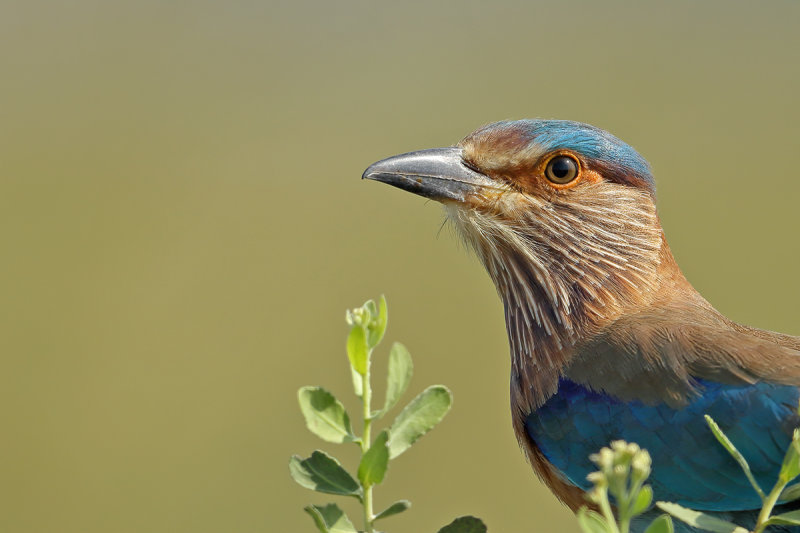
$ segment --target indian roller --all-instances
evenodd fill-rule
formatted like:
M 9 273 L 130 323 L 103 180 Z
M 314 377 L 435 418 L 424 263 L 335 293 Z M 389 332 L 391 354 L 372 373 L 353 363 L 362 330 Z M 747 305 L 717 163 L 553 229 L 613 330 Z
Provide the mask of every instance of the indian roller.
M 454 146 L 406 153 L 373 163 L 362 175 L 442 203 L 448 219 L 484 265 L 503 302 L 511 358 L 510 399 L 514 431 L 536 474 L 573 512 L 585 504 L 584 492 L 592 487 L 585 477 L 595 469 L 588 456 L 619 438 L 648 449 L 654 462 L 650 481 L 657 500 L 671 501 L 751 528 L 762 503 L 734 460 L 712 435 L 702 415 L 710 415 L 749 461 L 755 478 L 766 490 L 773 486 L 793 429 L 799 426 L 800 338 L 736 324 L 717 311 L 689 284 L 671 253 L 657 214 L 655 181 L 648 162 L 631 147 L 605 131 L 583 123 L 560 120 L 521 120 L 497 122 L 476 130 Z M 775 512 L 800 509 L 800 503 L 790 501 Z M 676 523 L 677 531 L 695 531 Z M 775 527 L 769 531 L 800 531 Z

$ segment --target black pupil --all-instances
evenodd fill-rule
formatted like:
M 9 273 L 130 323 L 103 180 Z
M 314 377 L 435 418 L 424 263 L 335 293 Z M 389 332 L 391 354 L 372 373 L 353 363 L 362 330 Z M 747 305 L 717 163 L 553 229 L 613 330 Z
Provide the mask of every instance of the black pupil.
M 572 172 L 574 164 L 571 159 L 565 157 L 561 157 L 554 160 L 551 169 L 553 176 L 559 179 L 563 179 L 569 175 Z

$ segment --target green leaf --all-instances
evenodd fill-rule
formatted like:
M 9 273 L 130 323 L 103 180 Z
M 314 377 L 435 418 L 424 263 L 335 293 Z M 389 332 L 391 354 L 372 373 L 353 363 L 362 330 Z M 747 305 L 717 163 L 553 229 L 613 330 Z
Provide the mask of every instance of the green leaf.
M 389 451 L 386 444 L 388 439 L 388 432 L 382 431 L 375 440 L 362 458 L 358 470 L 358 477 L 364 487 L 369 487 L 373 485 L 381 483 L 385 475 L 389 459 Z
M 388 310 L 386 301 L 384 296 L 382 294 L 379 300 L 379 309 L 376 311 L 374 301 L 367 302 L 371 304 L 370 310 L 373 320 L 368 330 L 368 339 L 369 345 L 372 349 L 379 344 L 383 338 L 386 330 L 388 319 Z
M 405 451 L 415 442 L 442 420 L 452 405 L 452 396 L 449 390 L 441 385 L 435 385 L 428 388 L 421 393 L 408 405 L 401 412 L 394 421 L 389 432 L 390 436 L 389 445 L 390 458 L 395 458 Z
M 352 326 L 347 341 L 347 352 L 352 368 L 362 376 L 366 375 L 368 364 L 368 359 L 369 349 L 367 343 L 366 331 L 364 327 L 356 324 Z
M 644 485 L 638 494 L 634 502 L 630 512 L 632 517 L 641 514 L 649 508 L 653 499 L 653 493 L 652 488 L 648 485 Z
M 301 387 L 298 393 L 298 400 L 308 428 L 311 432 L 328 442 L 341 443 L 352 442 L 357 439 L 353 433 L 349 417 L 343 405 L 329 392 L 319 387 Z
M 789 482 L 800 475 L 800 442 L 797 441 L 800 439 L 800 433 L 798 429 L 795 429 L 793 438 L 783 460 L 783 462 L 779 474 L 779 481 L 785 484 Z
M 310 505 L 303 509 L 311 516 L 320 532 L 325 533 L 359 533 L 356 529 L 345 513 L 335 504 L 332 503 L 325 506 Z
M 668 502 L 656 502 L 657 507 L 691 526 L 696 527 L 702 530 L 709 531 L 716 533 L 748 533 L 747 529 L 703 513 L 685 508 L 677 504 Z
M 674 533 L 674 528 L 672 520 L 669 515 L 661 515 L 653 521 L 643 533 Z
M 354 391 L 356 395 L 360 398 L 363 396 L 363 378 L 351 365 L 351 373 Z
M 581 530 L 585 533 L 609 533 L 609 529 L 606 520 L 601 515 L 594 511 L 590 510 L 585 506 L 580 508 L 576 515 Z
M 767 525 L 800 525 L 800 511 L 793 511 L 773 516 L 767 521 Z
M 382 519 L 391 516 L 401 513 L 410 508 L 411 504 L 408 500 L 401 500 L 394 503 L 384 510 L 380 512 L 375 516 L 374 520 Z
M 374 301 L 370 299 L 363 304 L 362 308 L 365 308 L 369 313 L 367 322 L 371 322 L 373 319 L 377 318 L 378 312 L 377 307 Z
M 464 516 L 456 519 L 452 522 L 439 530 L 438 533 L 486 533 L 487 529 L 484 523 L 480 519 L 470 516 Z
M 289 467 L 290 473 L 297 483 L 306 488 L 320 492 L 355 497 L 361 499 L 362 491 L 357 482 L 341 465 L 336 459 L 317 449 L 309 458 L 304 459 L 295 455 L 290 460 Z
M 779 502 L 783 503 L 788 502 L 800 499 L 800 483 L 796 483 L 785 488 L 781 494 Z
M 399 400 L 406 391 L 410 383 L 413 372 L 413 364 L 408 350 L 401 343 L 394 343 L 391 348 L 389 356 L 387 387 L 386 397 L 383 408 L 374 415 L 375 418 L 381 417 L 396 405 Z
M 736 448 L 715 422 L 709 415 L 705 415 L 705 419 L 715 437 L 737 462 L 740 466 L 753 488 L 763 501 L 766 496 L 758 483 L 755 479 L 747 462 L 743 456 Z

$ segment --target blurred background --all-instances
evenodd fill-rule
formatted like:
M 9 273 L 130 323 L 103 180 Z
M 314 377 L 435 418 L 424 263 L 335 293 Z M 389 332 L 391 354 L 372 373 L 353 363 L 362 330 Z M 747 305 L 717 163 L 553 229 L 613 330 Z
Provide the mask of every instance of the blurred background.
M 414 508 L 384 524 L 392 532 L 433 532 L 459 514 L 476 514 L 495 532 L 576 532 L 575 520 L 533 476 L 513 438 L 508 407 L 508 356 L 501 305 L 485 272 L 445 228 L 439 206 L 385 185 L 359 180 L 363 168 L 379 158 L 414 149 L 450 145 L 482 124 L 506 118 L 542 117 L 581 120 L 607 129 L 637 148 L 652 164 L 658 182 L 661 216 L 673 249 L 689 279 L 722 312 L 743 323 L 800 335 L 797 220 L 800 134 L 800 3 L 793 1 L 562 2 L 176 1 L 73 1 L 0 3 L 0 311 L 0 530 L 11 532 L 311 532 L 314 526 L 301 507 L 330 500 L 296 486 L 287 473 L 288 456 L 322 447 L 352 466 L 356 451 L 319 442 L 306 430 L 294 396 L 301 385 L 324 384 L 354 409 L 346 360 L 344 310 L 385 292 L 391 309 L 387 341 L 402 340 L 415 358 L 416 372 L 408 399 L 431 383 L 445 383 L 455 394 L 454 408 L 443 424 L 395 462 L 376 495 L 378 509 L 399 498 L 411 498 Z M 378 399 L 383 396 L 384 351 L 377 356 Z

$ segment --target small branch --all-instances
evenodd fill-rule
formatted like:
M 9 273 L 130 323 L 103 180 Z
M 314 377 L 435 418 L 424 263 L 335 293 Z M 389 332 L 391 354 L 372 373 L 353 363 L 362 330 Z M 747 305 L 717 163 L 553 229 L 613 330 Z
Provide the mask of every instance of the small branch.
M 754 531 L 754 533 L 761 533 L 766 529 L 768 520 L 769 520 L 773 510 L 779 499 L 781 494 L 788 483 L 777 483 L 766 497 L 762 508 L 759 514 Z
M 366 372 L 363 376 L 363 392 L 362 396 L 363 416 L 364 423 L 362 440 L 361 444 L 362 458 L 369 448 L 371 441 L 371 426 L 372 422 L 371 409 L 370 358 L 371 354 L 371 349 L 367 358 L 367 365 Z M 364 494 L 363 502 L 364 514 L 364 527 L 366 533 L 374 533 L 373 520 L 374 522 L 372 494 L 372 486 L 363 486 Z

